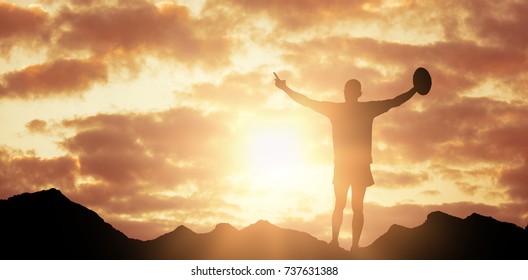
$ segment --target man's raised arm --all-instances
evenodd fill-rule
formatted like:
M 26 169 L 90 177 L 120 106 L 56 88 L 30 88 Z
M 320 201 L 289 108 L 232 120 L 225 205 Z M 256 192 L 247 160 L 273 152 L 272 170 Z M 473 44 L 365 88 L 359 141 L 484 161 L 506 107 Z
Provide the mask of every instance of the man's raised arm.
M 393 107 L 397 107 L 401 105 L 407 101 L 417 92 L 414 87 L 408 91 L 399 95 L 392 99 L 387 100 L 390 102 L 391 108 Z
M 295 101 L 300 104 L 314 109 L 318 106 L 320 102 L 311 99 L 302 94 L 292 90 L 286 85 L 286 81 L 282 80 L 277 77 L 275 80 L 275 83 L 276 87 L 282 90 L 286 93 Z

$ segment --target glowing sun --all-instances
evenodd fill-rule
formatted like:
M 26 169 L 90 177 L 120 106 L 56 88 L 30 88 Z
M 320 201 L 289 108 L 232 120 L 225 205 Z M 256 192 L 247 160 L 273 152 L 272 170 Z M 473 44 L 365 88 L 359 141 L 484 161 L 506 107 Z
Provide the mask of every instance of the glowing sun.
M 253 178 L 261 184 L 268 187 L 282 185 L 298 175 L 299 168 L 302 164 L 301 152 L 299 146 L 299 140 L 296 131 L 286 128 L 272 127 L 274 128 L 264 128 L 254 131 L 250 136 L 248 148 L 248 168 L 252 174 Z

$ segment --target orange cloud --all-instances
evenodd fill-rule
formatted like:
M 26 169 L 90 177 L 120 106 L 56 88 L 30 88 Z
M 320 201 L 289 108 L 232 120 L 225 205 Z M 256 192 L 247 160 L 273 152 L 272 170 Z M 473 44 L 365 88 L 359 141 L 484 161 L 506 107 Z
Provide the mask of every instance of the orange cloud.
M 264 75 L 260 72 L 255 72 L 243 73 L 231 72 L 224 77 L 219 84 L 211 83 L 195 83 L 190 90 L 185 92 L 175 92 L 178 98 L 183 95 L 184 100 L 193 100 L 197 106 L 204 105 L 209 108 L 212 107 L 218 107 L 219 110 L 253 110 L 264 107 L 266 102 L 269 97 L 281 93 L 269 92 L 272 81 L 272 74 Z M 266 81 L 270 84 L 268 86 L 262 85 L 262 81 Z
M 11 50 L 12 46 L 18 45 L 22 42 L 30 42 L 42 40 L 46 40 L 50 34 L 47 28 L 49 21 L 49 15 L 39 8 L 22 8 L 14 4 L 2 2 L 0 4 L 0 30 L 0 51 L 5 52 Z
M 295 1 L 282 1 L 278 0 L 262 1 L 233 0 L 229 1 L 208 0 L 203 10 L 214 10 L 216 7 L 222 9 L 228 5 L 233 15 L 240 15 L 240 14 L 256 16 L 263 13 L 277 22 L 276 30 L 280 32 L 285 29 L 289 31 L 298 31 L 318 25 L 325 25 L 331 22 L 335 22 L 342 18 L 352 17 L 364 19 L 375 15 L 363 9 L 364 4 L 368 3 L 372 5 L 377 5 L 381 1 L 351 1 L 341 0 L 319 1 L 315 0 Z
M 512 200 L 521 202 L 525 204 L 528 202 L 528 163 L 527 165 L 528 157 L 528 153 L 523 154 L 524 160 L 521 165 L 506 169 L 501 173 L 500 180 L 501 183 L 508 187 L 508 192 Z
M 383 188 L 406 188 L 415 187 L 420 184 L 425 184 L 430 177 L 427 173 L 423 172 L 409 172 L 405 171 L 399 172 L 377 171 L 373 172 L 376 179 L 376 186 Z
M 92 178 L 78 183 L 78 190 L 70 194 L 78 201 L 113 214 L 119 213 L 142 216 L 158 212 L 178 212 L 172 217 L 196 217 L 213 218 L 224 213 L 220 209 L 229 208 L 232 204 L 222 199 L 232 187 L 225 182 L 225 175 L 234 172 L 232 145 L 234 137 L 228 128 L 226 115 L 219 113 L 205 115 L 199 111 L 188 108 L 176 108 L 164 112 L 141 114 L 101 114 L 84 118 L 65 120 L 63 126 L 74 131 L 75 135 L 64 140 L 61 144 L 70 154 L 78 159 L 80 178 Z M 187 188 L 190 184 L 195 190 L 195 194 L 181 192 L 182 188 Z M 176 193 L 173 195 L 158 194 L 167 191 Z
M 498 101 L 486 98 L 469 98 L 463 97 L 446 104 L 430 104 L 427 110 L 420 112 L 407 110 L 395 111 L 381 121 L 377 123 L 382 139 L 394 147 L 399 147 L 404 153 L 406 158 L 413 161 L 432 159 L 453 163 L 464 163 L 470 161 L 483 161 L 493 163 L 511 160 L 518 156 L 523 154 L 526 137 L 526 119 L 528 112 L 523 106 Z
M 73 200 L 88 206 L 114 221 L 119 220 L 115 215 L 124 214 L 136 217 L 149 217 L 154 214 L 169 213 L 171 218 L 161 218 L 156 221 L 158 231 L 147 230 L 143 233 L 126 233 L 136 237 L 157 237 L 152 235 L 165 233 L 178 221 L 184 222 L 191 218 L 195 220 L 221 221 L 225 219 L 236 220 L 230 213 L 239 206 L 224 199 L 225 195 L 230 194 L 233 187 L 225 180 L 225 174 L 236 172 L 231 144 L 236 140 L 230 131 L 225 114 L 219 113 L 206 114 L 189 108 L 177 108 L 163 112 L 139 114 L 101 114 L 89 117 L 69 119 L 62 122 L 63 128 L 72 130 L 74 135 L 63 140 L 60 145 L 68 152 L 67 156 L 46 159 L 4 148 L 0 149 L 0 196 L 6 197 L 23 192 L 29 192 L 52 187 L 59 188 Z M 26 125 L 32 131 L 39 131 L 46 123 L 40 120 L 34 120 Z M 121 221 L 126 229 L 130 224 Z M 191 186 L 193 192 L 184 191 Z
M 508 1 L 501 4 L 503 5 L 496 5 L 493 3 L 478 3 L 469 1 L 461 4 L 470 12 L 466 20 L 468 25 L 472 27 L 474 32 L 481 38 L 485 38 L 488 43 L 497 44 L 505 48 L 512 50 L 525 50 L 528 45 L 528 40 L 525 35 L 526 31 L 524 27 L 528 25 L 528 20 L 525 15 L 528 13 L 528 3 L 521 1 Z
M 95 1 L 73 1 L 71 5 L 63 4 L 56 15 L 50 16 L 38 8 L 25 9 L 13 4 L 0 3 L 0 23 L 3 27 L 0 31 L 0 47 L 10 50 L 16 40 L 27 40 L 46 39 L 46 45 L 40 40 L 36 47 L 47 51 L 48 61 L 3 74 L 0 79 L 0 97 L 32 98 L 37 97 L 80 95 L 97 83 L 106 83 L 110 72 L 130 71 L 134 73 L 141 71 L 143 59 L 153 57 L 169 62 L 204 68 L 227 66 L 230 62 L 231 42 L 227 35 L 225 28 L 221 28 L 214 20 L 204 17 L 195 19 L 186 7 L 175 3 L 166 2 L 155 5 L 146 1 L 130 1 L 115 3 L 102 3 Z M 87 52 L 92 57 L 79 60 L 79 55 L 85 57 Z
M 202 176 L 214 176 L 215 172 L 200 171 L 204 163 L 218 161 L 225 161 L 224 154 L 220 148 L 229 134 L 219 115 L 213 116 L 205 116 L 201 113 L 191 109 L 181 108 L 155 114 L 137 115 L 97 115 L 89 118 L 65 121 L 63 125 L 79 130 L 75 136 L 64 141 L 63 146 L 71 152 L 79 157 L 82 174 L 100 178 L 108 182 L 124 184 L 133 184 L 138 181 L 148 181 L 153 185 L 176 185 L 186 180 L 196 179 Z
M 90 88 L 95 84 L 107 81 L 107 69 L 106 65 L 98 61 L 87 59 L 62 59 L 42 64 L 29 66 L 18 71 L 7 73 L 1 76 L 3 82 L 0 86 L 0 97 L 19 98 L 39 98 L 53 96 L 63 96 L 69 94 L 80 94 L 81 92 Z
M 26 127 L 30 132 L 35 133 L 43 133 L 45 130 L 47 126 L 47 122 L 43 120 L 37 119 L 35 119 L 30 122 L 26 124 Z
M 32 192 L 43 188 L 58 187 L 67 190 L 71 190 L 75 185 L 75 179 L 77 172 L 76 160 L 70 156 L 66 156 L 49 159 L 40 158 L 31 154 L 25 154 L 21 152 L 3 147 L 0 147 L 0 197 L 7 197 L 24 192 Z
M 219 30 L 209 30 L 213 27 L 201 24 L 199 19 L 192 18 L 187 7 L 174 3 L 165 2 L 159 5 L 155 5 L 146 1 L 129 1 L 121 2 L 117 5 L 94 5 L 87 8 L 69 9 L 64 7 L 54 20 L 55 28 L 62 31 L 58 34 L 57 47 L 73 51 L 89 51 L 98 56 L 110 57 L 116 59 L 137 59 L 137 56 L 152 55 L 161 58 L 190 65 L 199 64 L 203 66 L 216 66 L 225 64 L 229 62 L 228 58 L 230 43 Z

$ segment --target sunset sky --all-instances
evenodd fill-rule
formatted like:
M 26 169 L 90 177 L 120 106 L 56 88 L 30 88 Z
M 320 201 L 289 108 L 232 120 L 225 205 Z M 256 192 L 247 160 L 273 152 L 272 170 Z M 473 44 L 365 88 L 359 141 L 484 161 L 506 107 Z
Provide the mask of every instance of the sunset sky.
M 434 83 L 428 96 L 415 95 L 410 101 L 375 119 L 373 133 L 373 174 L 376 184 L 368 189 L 365 199 L 365 225 L 360 246 L 367 246 L 394 224 L 413 227 L 424 222 L 428 213 L 439 210 L 463 218 L 475 212 L 526 227 L 528 218 L 528 1 L 356 1 L 338 0 L 320 1 L 254 0 L 120 1 L 76 0 L 66 1 L 33 0 L 27 1 L 0 1 L 0 199 L 54 187 L 62 191 L 68 198 L 97 212 L 107 222 L 130 237 L 144 240 L 156 238 L 182 224 L 197 232 L 209 232 L 219 223 L 229 223 L 240 229 L 261 220 L 308 233 L 329 242 L 333 204 L 333 158 L 330 120 L 297 104 L 274 86 L 274 70 L 293 89 L 317 100 L 343 102 L 343 87 L 348 78 L 360 79 L 364 90 L 360 101 L 389 99 L 412 88 L 412 72 L 419 66 L 429 69 Z M 340 244 L 347 249 L 351 241 L 351 211 L 347 206 Z

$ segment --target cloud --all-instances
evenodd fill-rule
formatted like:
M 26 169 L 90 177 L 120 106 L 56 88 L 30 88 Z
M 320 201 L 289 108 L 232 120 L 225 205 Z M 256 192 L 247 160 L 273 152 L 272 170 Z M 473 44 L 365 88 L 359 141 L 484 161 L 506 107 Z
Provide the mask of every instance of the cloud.
M 245 111 L 250 110 L 252 111 L 265 108 L 269 97 L 278 93 L 270 93 L 269 89 L 275 89 L 272 85 L 271 73 L 267 76 L 258 71 L 252 71 L 247 73 L 231 72 L 224 76 L 222 80 L 217 83 L 210 82 L 194 83 L 189 91 L 181 92 L 176 92 L 177 97 L 183 99 L 187 102 L 192 102 L 194 106 L 204 106 L 207 108 L 214 108 L 218 110 Z M 267 81 L 268 87 L 264 86 Z
M 107 220 L 118 221 L 128 217 L 146 224 L 155 219 L 158 226 L 156 232 L 147 230 L 143 233 L 126 233 L 135 237 L 154 238 L 153 234 L 162 234 L 161 229 L 166 230 L 169 223 L 173 226 L 178 222 L 207 226 L 227 220 L 237 221 L 232 211 L 239 211 L 237 204 L 226 200 L 233 187 L 226 178 L 226 174 L 236 174 L 236 163 L 233 159 L 236 140 L 228 126 L 226 113 L 206 113 L 190 108 L 177 108 L 165 111 L 139 114 L 101 114 L 64 120 L 61 127 L 74 133 L 60 142 L 60 146 L 68 153 L 64 156 L 46 159 L 6 148 L 0 149 L 0 196 L 6 197 L 23 192 L 29 192 L 52 187 L 60 189 L 71 199 L 96 211 Z M 47 125 L 43 120 L 33 120 L 27 124 L 28 129 L 37 132 Z
M 375 179 L 377 187 L 386 188 L 410 188 L 425 184 L 430 177 L 428 173 L 422 172 L 408 172 L 404 171 L 400 172 L 391 172 L 378 170 L 373 171 L 373 175 Z
M 240 13 L 255 16 L 263 14 L 276 22 L 274 34 L 302 34 L 307 30 L 318 30 L 316 37 L 324 37 L 335 34 L 336 25 L 341 34 L 351 34 L 358 33 L 357 26 L 363 27 L 379 37 L 404 39 L 407 34 L 417 34 L 414 38 L 415 44 L 422 45 L 420 38 L 432 36 L 438 41 L 467 41 L 476 40 L 486 45 L 495 45 L 502 49 L 509 49 L 515 52 L 524 50 L 528 43 L 524 31 L 527 21 L 525 15 L 528 10 L 528 4 L 521 1 L 504 1 L 499 5 L 492 3 L 483 4 L 475 1 L 458 1 L 426 2 L 400 1 L 389 4 L 383 1 L 347 1 L 343 0 L 321 1 L 310 0 L 285 2 L 276 0 L 270 1 L 236 1 L 221 1 L 221 4 L 229 6 Z M 218 6 L 220 1 L 207 1 L 208 6 Z M 467 58 L 458 56 L 463 61 Z
M 139 56 L 154 56 L 166 60 L 179 62 L 189 65 L 199 64 L 203 66 L 218 66 L 228 63 L 228 58 L 230 43 L 219 30 L 209 30 L 214 27 L 201 24 L 200 20 L 192 17 L 187 7 L 175 3 L 165 2 L 155 5 L 146 1 L 124 1 L 116 5 L 93 5 L 86 8 L 79 8 L 75 9 L 63 8 L 54 20 L 57 29 L 62 31 L 58 34 L 57 47 L 73 51 L 88 51 L 97 56 L 109 57 L 118 60 L 135 59 Z
M 421 192 L 417 195 L 428 196 L 436 196 L 440 195 L 440 192 L 436 190 L 426 190 Z
M 211 9 L 218 7 L 228 6 L 234 15 L 238 14 L 253 15 L 251 16 L 265 15 L 272 19 L 276 20 L 276 31 L 280 31 L 284 30 L 291 31 L 300 31 L 318 25 L 325 25 L 330 22 L 335 22 L 347 17 L 364 18 L 375 16 L 362 8 L 367 1 L 347 1 L 343 0 L 321 1 L 310 0 L 304 1 L 280 1 L 276 0 L 268 1 L 239 1 L 235 0 L 229 1 L 217 1 L 211 0 L 206 2 L 204 10 Z
M 469 25 L 473 27 L 473 31 L 480 37 L 491 43 L 497 44 L 511 49 L 524 50 L 528 45 L 527 37 L 523 35 L 525 31 L 523 27 L 527 25 L 528 21 L 525 16 L 528 11 L 528 5 L 526 2 L 512 1 L 506 1 L 500 5 L 494 5 L 491 3 L 484 4 L 469 1 L 462 4 L 470 13 L 466 20 Z
M 122 73 L 136 74 L 144 70 L 146 58 L 154 58 L 169 63 L 181 64 L 191 68 L 196 66 L 206 70 L 230 65 L 231 42 L 225 28 L 221 28 L 213 19 L 192 16 L 187 7 L 171 2 L 151 3 L 147 1 L 119 1 L 119 3 L 104 3 L 96 1 L 74 1 L 70 4 L 56 5 L 57 13 L 49 15 L 39 8 L 23 8 L 14 4 L 0 3 L 0 23 L 3 27 L 0 31 L 0 48 L 10 50 L 16 41 L 37 41 L 33 47 L 43 51 L 47 56 L 44 62 L 1 74 L 0 79 L 0 97 L 19 98 L 26 99 L 59 96 L 81 96 L 94 85 L 109 82 L 109 76 Z
M 63 96 L 71 94 L 80 94 L 84 91 L 90 89 L 93 85 L 106 82 L 108 74 L 106 65 L 100 61 L 87 59 L 60 59 L 55 61 L 29 66 L 17 71 L 10 72 L 2 75 L 1 79 L 3 82 L 0 86 L 0 97 L 19 98 L 25 99 L 58 96 Z
M 500 176 L 499 182 L 503 184 L 508 187 L 508 193 L 513 201 L 519 201 L 524 203 L 528 202 L 528 154 L 525 154 L 523 163 L 519 165 L 503 170 Z
M 53 187 L 62 188 L 69 191 L 75 187 L 75 178 L 78 171 L 77 162 L 74 157 L 65 156 L 48 159 L 25 153 L 5 147 L 0 146 L 0 186 L 0 196 L 6 198 L 10 196 L 24 192 L 32 192 Z
M 205 175 L 207 168 L 201 165 L 216 164 L 226 160 L 226 155 L 220 147 L 227 144 L 226 140 L 230 134 L 220 113 L 207 116 L 197 110 L 186 108 L 179 108 L 163 112 L 140 115 L 98 115 L 82 119 L 64 121 L 64 126 L 78 130 L 77 134 L 63 142 L 63 146 L 72 153 L 79 156 L 81 167 L 81 172 L 85 175 L 93 176 L 111 182 L 126 184 L 147 180 L 154 185 L 167 185 L 181 183 L 185 180 L 197 179 Z M 209 172 L 211 177 L 218 172 Z
M 449 102 L 441 104 L 430 104 L 427 109 L 420 111 L 405 109 L 396 109 L 377 119 L 374 125 L 378 140 L 389 145 L 385 151 L 374 151 L 378 157 L 384 157 L 384 154 L 398 155 L 398 159 L 391 161 L 425 162 L 444 163 L 445 167 L 465 165 L 467 170 L 472 165 L 477 166 L 481 163 L 496 164 L 514 164 L 525 152 L 526 131 L 527 127 L 526 120 L 528 112 L 522 104 L 510 103 L 484 98 L 459 97 Z M 409 103 L 415 102 L 413 98 Z
M 212 113 L 206 114 L 199 110 L 188 108 L 175 108 L 166 111 L 138 114 L 102 114 L 81 118 L 66 120 L 62 122 L 63 127 L 73 131 L 74 135 L 61 142 L 61 146 L 78 159 L 79 171 L 79 183 L 76 191 L 69 193 L 75 200 L 95 209 L 109 219 L 116 220 L 122 219 L 118 215 L 125 215 L 136 220 L 160 219 L 164 221 L 184 221 L 189 223 L 221 221 L 232 210 L 225 210 L 237 206 L 224 198 L 234 187 L 225 179 L 226 174 L 236 174 L 237 165 L 235 157 L 236 141 L 228 126 L 228 116 L 224 113 Z
M 45 132 L 47 126 L 47 122 L 43 120 L 37 119 L 35 119 L 26 124 L 26 128 L 32 133 L 41 133 Z
M 41 9 L 36 7 L 27 8 L 23 8 L 11 3 L 7 3 L 3 1 L 0 4 L 0 26 L 3 26 L 0 30 L 0 52 L 9 54 L 9 52 L 15 45 L 20 46 L 21 43 L 26 43 L 40 41 L 40 44 L 49 38 L 49 32 L 47 29 L 49 22 L 49 15 Z

